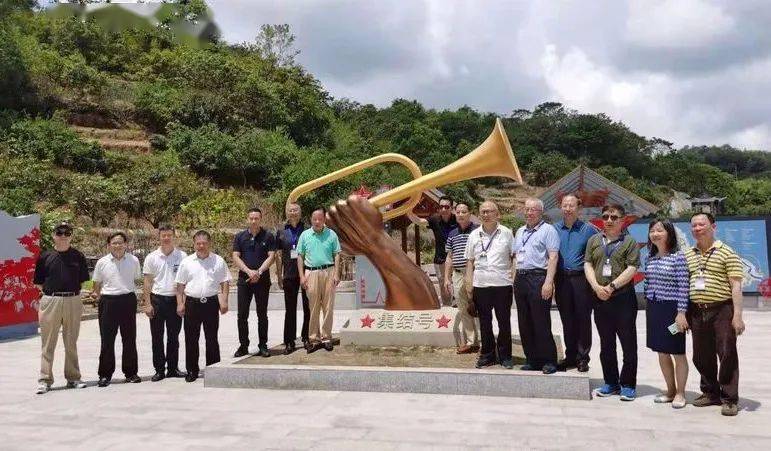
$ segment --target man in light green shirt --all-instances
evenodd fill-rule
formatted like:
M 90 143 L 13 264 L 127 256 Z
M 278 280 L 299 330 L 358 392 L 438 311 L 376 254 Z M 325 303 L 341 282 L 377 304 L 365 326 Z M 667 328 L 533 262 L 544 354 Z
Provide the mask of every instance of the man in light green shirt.
M 339 255 L 341 251 L 340 243 L 336 233 L 332 230 L 325 226 L 326 208 L 320 207 L 313 211 L 311 217 L 312 228 L 306 230 L 300 235 L 297 246 L 298 257 L 297 262 L 301 285 L 306 291 L 310 302 L 309 339 L 306 349 L 309 354 L 323 347 L 328 351 L 333 351 L 332 337 L 333 313 L 335 290 L 339 282 Z M 320 312 L 322 317 L 320 325 L 319 318 Z

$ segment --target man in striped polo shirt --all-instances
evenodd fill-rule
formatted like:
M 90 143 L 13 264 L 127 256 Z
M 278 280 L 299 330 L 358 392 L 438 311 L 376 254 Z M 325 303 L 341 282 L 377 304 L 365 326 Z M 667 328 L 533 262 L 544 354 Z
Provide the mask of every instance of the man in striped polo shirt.
M 721 413 L 726 416 L 735 416 L 738 412 L 738 356 L 736 344 L 737 336 L 743 333 L 745 327 L 742 317 L 742 285 L 743 273 L 741 261 L 735 251 L 715 238 L 716 225 L 714 217 L 708 213 L 695 213 L 691 219 L 691 230 L 697 244 L 685 252 L 690 274 L 690 306 L 686 317 L 693 333 L 693 362 L 700 373 L 702 394 L 692 402 L 695 407 L 722 405 Z
M 448 293 L 454 293 L 458 308 L 455 334 L 456 342 L 458 346 L 457 354 L 476 353 L 479 349 L 479 334 L 475 318 L 468 312 L 469 298 L 465 285 L 465 270 L 467 261 L 464 257 L 464 253 L 470 232 L 477 228 L 478 224 L 472 222 L 469 208 L 467 204 L 460 202 L 455 205 L 455 215 L 458 226 L 449 232 L 445 247 L 447 258 L 445 266 L 445 287 Z

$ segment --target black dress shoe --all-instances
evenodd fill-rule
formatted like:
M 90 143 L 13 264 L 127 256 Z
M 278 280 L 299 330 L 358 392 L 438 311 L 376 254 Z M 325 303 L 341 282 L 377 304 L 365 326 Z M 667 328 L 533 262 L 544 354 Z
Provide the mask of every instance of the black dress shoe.
M 166 377 L 171 378 L 182 378 L 186 376 L 186 373 L 177 369 L 175 370 L 168 370 L 166 374 Z
M 543 374 L 552 374 L 556 372 L 557 371 L 557 367 L 556 365 L 551 363 L 548 363 L 543 366 L 542 371 Z
M 125 382 L 126 383 L 140 383 L 142 382 L 141 378 L 137 375 L 133 375 L 133 376 L 126 377 Z
M 588 372 L 589 368 L 588 362 L 584 361 L 582 361 L 577 363 L 577 368 L 578 372 Z
M 103 377 L 99 379 L 98 384 L 97 382 L 98 387 L 106 387 L 110 384 L 111 380 L 110 378 Z
M 525 363 L 525 364 L 521 366 L 520 370 L 525 371 L 538 371 L 543 369 L 541 368 L 529 363 Z
M 559 371 L 565 371 L 571 368 L 573 368 L 577 367 L 577 363 L 574 361 L 572 361 L 565 359 L 558 363 L 557 367 Z
M 244 347 L 239 347 L 235 352 L 233 355 L 234 358 L 242 357 L 247 355 L 248 353 L 248 348 Z
M 331 341 L 324 343 L 323 346 L 326 351 L 333 351 L 334 347 Z
M 158 371 L 160 372 L 156 372 L 151 378 L 151 381 L 156 382 L 161 380 L 165 378 L 163 371 Z
M 475 365 L 476 368 L 482 368 L 490 366 L 496 365 L 496 361 L 492 359 L 478 359 Z
M 264 347 L 260 347 L 259 350 L 255 355 L 262 357 L 270 357 L 271 355 L 267 347 L 262 346 Z
M 292 353 L 296 350 L 296 348 L 294 344 L 286 344 L 285 347 L 284 354 L 287 355 L 291 354 Z
M 188 373 L 185 377 L 185 381 L 191 383 L 189 382 L 194 382 L 197 378 L 197 376 L 192 374 L 193 373 Z
M 310 341 L 306 347 L 306 352 L 309 354 L 317 351 L 322 348 L 322 344 L 320 343 L 310 343 Z

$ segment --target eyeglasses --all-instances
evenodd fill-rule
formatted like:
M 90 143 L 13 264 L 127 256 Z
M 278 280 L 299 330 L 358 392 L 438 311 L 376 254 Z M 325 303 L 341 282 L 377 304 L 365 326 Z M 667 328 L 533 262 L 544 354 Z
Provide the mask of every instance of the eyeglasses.
M 451 206 L 449 205 L 440 205 L 439 207 L 442 209 L 451 209 Z
M 615 215 L 604 214 L 600 217 L 604 220 L 606 221 L 610 220 L 611 221 L 616 221 L 621 218 L 619 217 L 621 216 Z
M 72 234 L 72 232 L 67 230 L 58 230 L 54 232 L 56 236 L 63 236 L 70 237 Z

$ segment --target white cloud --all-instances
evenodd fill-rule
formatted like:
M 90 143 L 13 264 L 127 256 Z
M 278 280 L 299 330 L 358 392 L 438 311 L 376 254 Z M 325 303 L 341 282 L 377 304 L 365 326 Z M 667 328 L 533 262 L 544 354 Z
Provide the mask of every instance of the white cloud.
M 629 7 L 629 13 L 626 23 L 626 38 L 630 43 L 653 47 L 698 47 L 718 40 L 732 30 L 736 21 L 719 6 L 703 0 L 631 0 Z
M 768 149 L 769 143 L 771 143 L 771 127 L 767 124 L 759 124 L 759 125 L 747 128 L 733 134 L 730 140 L 737 147 L 745 149 L 757 149 L 764 148 Z

